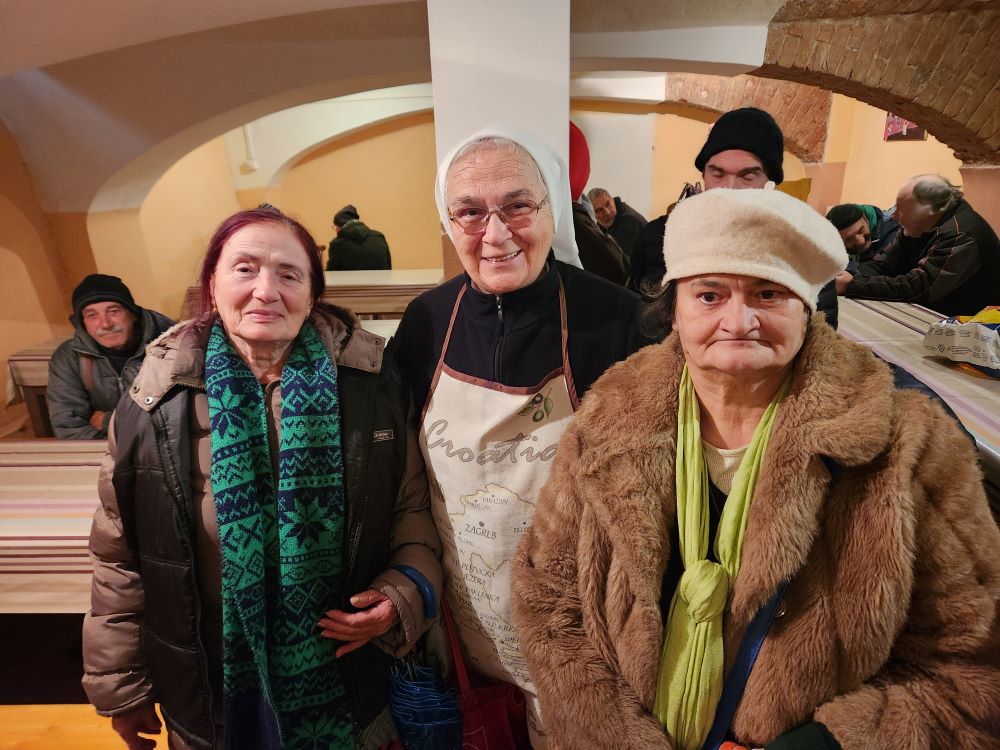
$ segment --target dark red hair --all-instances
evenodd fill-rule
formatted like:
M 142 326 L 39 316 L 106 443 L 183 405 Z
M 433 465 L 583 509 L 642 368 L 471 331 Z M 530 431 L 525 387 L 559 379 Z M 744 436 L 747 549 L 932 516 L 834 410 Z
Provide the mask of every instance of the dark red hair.
M 207 320 L 213 313 L 211 294 L 211 280 L 215 272 L 224 245 L 238 230 L 251 225 L 268 223 L 286 226 L 299 241 L 306 253 L 309 263 L 312 300 L 314 305 L 319 302 L 325 288 L 325 277 L 319 248 L 310 233 L 301 223 L 268 204 L 262 204 L 256 208 L 245 210 L 232 215 L 221 223 L 211 238 L 203 260 L 199 277 L 200 300 L 196 317 L 200 320 Z

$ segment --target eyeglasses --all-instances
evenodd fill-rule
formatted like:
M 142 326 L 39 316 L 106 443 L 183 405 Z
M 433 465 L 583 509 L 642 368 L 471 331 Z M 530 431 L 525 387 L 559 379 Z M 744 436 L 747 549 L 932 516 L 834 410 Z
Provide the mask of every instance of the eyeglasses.
M 495 209 L 490 209 L 470 206 L 461 208 L 450 214 L 449 219 L 457 224 L 465 234 L 473 235 L 485 232 L 491 215 L 497 214 L 501 221 L 511 230 L 523 229 L 531 225 L 535 219 L 538 212 L 548 201 L 547 195 L 538 204 L 529 199 L 518 199 L 505 204 Z

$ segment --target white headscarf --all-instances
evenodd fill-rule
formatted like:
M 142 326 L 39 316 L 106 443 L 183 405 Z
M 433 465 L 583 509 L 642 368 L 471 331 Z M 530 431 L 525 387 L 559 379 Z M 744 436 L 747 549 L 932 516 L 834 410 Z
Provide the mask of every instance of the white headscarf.
M 452 148 L 438 167 L 435 195 L 441 221 L 454 243 L 456 228 L 449 219 L 445 186 L 448 171 L 457 153 L 470 142 L 488 136 L 496 136 L 510 140 L 524 148 L 535 161 L 546 187 L 552 212 L 555 229 L 552 245 L 558 260 L 582 268 L 576 243 L 573 223 L 568 171 L 562 158 L 540 139 L 532 134 L 508 129 L 501 126 L 490 126 L 471 135 Z

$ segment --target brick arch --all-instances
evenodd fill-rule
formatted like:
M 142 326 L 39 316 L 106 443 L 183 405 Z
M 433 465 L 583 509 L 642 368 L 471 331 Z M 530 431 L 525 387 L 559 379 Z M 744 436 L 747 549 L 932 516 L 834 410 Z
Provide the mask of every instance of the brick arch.
M 865 102 L 917 122 L 950 148 L 964 164 L 1000 164 L 1000 8 L 994 0 L 790 0 L 775 16 L 769 25 L 764 64 L 755 75 L 821 87 Z

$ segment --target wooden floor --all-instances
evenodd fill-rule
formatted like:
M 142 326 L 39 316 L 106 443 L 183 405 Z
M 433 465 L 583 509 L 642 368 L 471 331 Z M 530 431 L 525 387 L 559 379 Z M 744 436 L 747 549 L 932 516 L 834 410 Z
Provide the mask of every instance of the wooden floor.
M 97 715 L 91 705 L 62 704 L 58 705 L 0 705 L 0 750 L 117 750 L 126 746 L 111 727 L 111 720 Z M 166 732 L 161 732 L 156 745 L 157 750 L 167 750 Z

